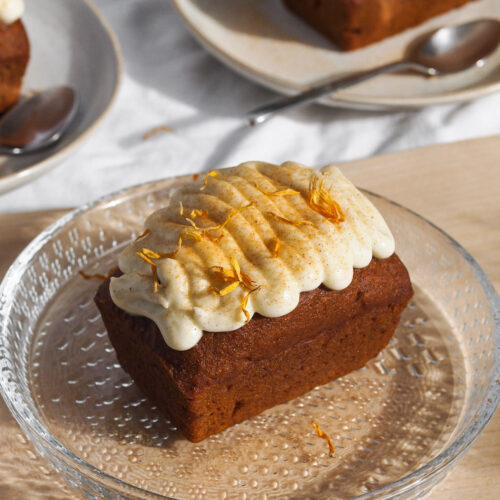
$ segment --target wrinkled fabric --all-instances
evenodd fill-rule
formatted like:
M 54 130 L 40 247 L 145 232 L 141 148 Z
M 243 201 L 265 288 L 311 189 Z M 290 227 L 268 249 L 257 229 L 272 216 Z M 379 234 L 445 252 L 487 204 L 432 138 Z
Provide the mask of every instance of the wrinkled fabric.
M 117 101 L 109 114 L 84 145 L 53 170 L 29 184 L 0 197 L 0 212 L 20 211 L 75 206 L 128 186 L 160 178 L 233 165 L 250 160 L 261 160 L 276 163 L 292 160 L 311 166 L 321 166 L 403 149 L 494 134 L 500 132 L 500 93 L 465 104 L 439 106 L 420 110 L 376 113 L 336 109 L 313 105 L 286 113 L 259 127 L 251 128 L 245 125 L 243 119 L 245 112 L 276 97 L 274 93 L 246 80 L 223 65 L 202 49 L 190 35 L 168 0 L 94 0 L 116 33 L 122 46 L 125 63 L 125 73 Z M 160 125 L 172 127 L 174 132 L 162 132 L 147 140 L 142 139 L 143 134 Z

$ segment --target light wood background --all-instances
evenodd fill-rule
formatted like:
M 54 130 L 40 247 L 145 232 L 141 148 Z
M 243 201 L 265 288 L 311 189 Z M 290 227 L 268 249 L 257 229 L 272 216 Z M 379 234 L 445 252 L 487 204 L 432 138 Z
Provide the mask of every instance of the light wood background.
M 460 242 L 467 248 L 489 275 L 498 291 L 500 291 L 500 136 L 483 139 L 437 146 L 376 157 L 341 166 L 344 173 L 359 186 L 386 196 L 414 210 L 435 223 Z M 69 498 L 73 495 L 34 452 L 32 446 L 23 436 L 4 403 L 0 401 L 0 499 L 38 499 Z M 431 492 L 428 498 L 435 500 L 491 500 L 500 498 L 500 413 L 498 413 L 474 446 L 442 483 Z M 0 277 L 25 245 L 40 231 L 65 211 L 51 211 L 0 215 Z

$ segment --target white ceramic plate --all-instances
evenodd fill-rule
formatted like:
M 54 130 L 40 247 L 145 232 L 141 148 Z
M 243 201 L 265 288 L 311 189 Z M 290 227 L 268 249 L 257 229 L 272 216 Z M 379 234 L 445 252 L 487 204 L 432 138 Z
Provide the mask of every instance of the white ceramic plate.
M 62 84 L 69 84 L 76 89 L 80 104 L 76 119 L 71 127 L 56 146 L 40 153 L 22 157 L 0 157 L 0 193 L 11 190 L 34 179 L 54 167 L 70 154 L 95 128 L 112 104 L 119 86 L 122 68 L 120 49 L 117 40 L 110 28 L 89 0 L 26 0 L 26 10 L 23 19 L 31 44 L 31 59 L 24 79 L 23 92 L 28 93 Z
M 279 92 L 293 94 L 325 79 L 348 74 L 401 58 L 408 44 L 417 36 L 442 26 L 485 17 L 500 18 L 500 2 L 496 0 L 479 0 L 435 18 L 422 25 L 363 49 L 351 52 L 341 52 L 328 40 L 308 26 L 284 7 L 281 0 L 240 0 L 224 1 L 202 0 L 173 0 L 176 7 L 195 37 L 202 43 L 204 47 L 223 62 L 248 78 Z M 469 100 L 500 90 L 500 51 L 497 51 L 483 67 L 476 67 L 461 74 L 431 79 L 409 74 L 403 74 L 382 76 L 322 100 L 323 104 L 364 109 L 383 109 L 398 107 L 416 107 Z

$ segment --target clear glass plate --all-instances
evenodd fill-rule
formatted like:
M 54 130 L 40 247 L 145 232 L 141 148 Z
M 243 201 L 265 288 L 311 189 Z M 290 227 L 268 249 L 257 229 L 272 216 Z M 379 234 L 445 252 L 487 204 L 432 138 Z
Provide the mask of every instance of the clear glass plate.
M 408 210 L 378 196 L 367 193 L 389 223 L 397 240 L 397 251 L 409 269 L 416 292 L 390 345 L 364 368 L 196 444 L 190 443 L 140 392 L 118 363 L 93 300 L 98 282 L 82 280 L 77 271 L 105 272 L 114 265 L 120 249 L 141 232 L 144 219 L 151 211 L 167 204 L 172 188 L 191 179 L 187 176 L 135 187 L 72 212 L 48 228 L 27 247 L 8 272 L 0 290 L 0 390 L 14 416 L 37 449 L 58 472 L 89 498 L 317 498 L 417 498 L 431 489 L 480 434 L 492 416 L 500 400 L 500 340 L 499 323 L 500 301 L 485 274 L 463 248 L 433 225 Z M 315 420 L 332 437 L 337 450 L 330 458 L 326 442 L 315 435 L 310 421 Z

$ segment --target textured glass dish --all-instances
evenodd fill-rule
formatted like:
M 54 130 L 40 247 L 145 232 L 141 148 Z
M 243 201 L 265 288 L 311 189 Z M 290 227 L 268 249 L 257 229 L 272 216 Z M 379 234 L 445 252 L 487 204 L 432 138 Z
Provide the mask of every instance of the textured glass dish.
M 40 453 L 68 481 L 90 498 L 298 498 L 416 498 L 428 492 L 476 439 L 492 417 L 500 398 L 499 367 L 500 362 L 499 299 L 486 276 L 467 252 L 437 228 L 410 211 L 374 195 L 368 195 L 384 215 L 396 238 L 398 253 L 408 267 L 416 292 L 390 345 L 366 367 L 197 444 L 189 443 L 167 419 L 144 397 L 118 363 L 92 299 L 99 282 L 82 280 L 77 270 L 103 273 L 115 265 L 118 251 L 141 232 L 144 218 L 153 210 L 167 204 L 171 189 L 191 177 L 138 186 L 66 215 L 35 239 L 13 264 L 0 288 L 0 390 L 17 421 Z M 337 450 L 330 458 L 326 442 L 315 435 L 310 421 L 315 420 L 332 437 Z

